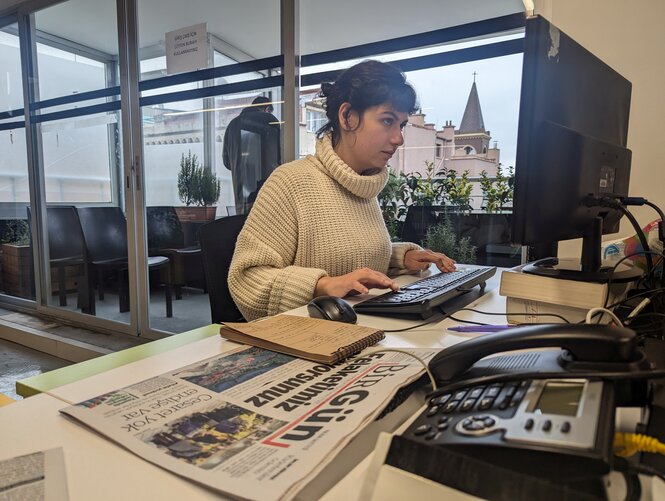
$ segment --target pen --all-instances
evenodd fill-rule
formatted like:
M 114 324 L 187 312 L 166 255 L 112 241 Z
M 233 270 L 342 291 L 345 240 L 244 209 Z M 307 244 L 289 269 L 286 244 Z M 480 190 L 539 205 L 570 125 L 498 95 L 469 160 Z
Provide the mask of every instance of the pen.
M 456 326 L 448 327 L 447 330 L 457 332 L 496 332 L 512 328 L 519 327 L 516 325 L 464 325 L 462 326 Z

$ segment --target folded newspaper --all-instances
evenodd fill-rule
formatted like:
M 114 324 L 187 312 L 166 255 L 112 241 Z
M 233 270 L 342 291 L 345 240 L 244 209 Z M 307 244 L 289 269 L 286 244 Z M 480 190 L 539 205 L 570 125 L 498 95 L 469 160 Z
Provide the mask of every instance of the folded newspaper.
M 184 477 L 204 484 L 238 499 L 272 500 L 292 498 L 355 436 L 378 415 L 401 387 L 417 379 L 424 372 L 418 361 L 406 354 L 393 352 L 373 353 L 333 365 L 324 365 L 253 347 L 240 345 L 237 349 L 106 394 L 89 399 L 61 411 L 128 449 L 144 459 Z M 419 357 L 428 361 L 437 350 L 411 349 Z

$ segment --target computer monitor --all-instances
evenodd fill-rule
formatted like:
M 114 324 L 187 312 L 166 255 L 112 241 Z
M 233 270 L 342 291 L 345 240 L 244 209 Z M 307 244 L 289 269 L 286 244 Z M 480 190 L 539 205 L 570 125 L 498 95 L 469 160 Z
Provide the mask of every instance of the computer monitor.
M 515 172 L 512 232 L 512 242 L 542 249 L 555 249 L 558 241 L 576 238 L 584 238 L 581 260 L 542 259 L 524 268 L 525 272 L 586 281 L 607 281 L 611 267 L 602 266 L 601 257 L 601 234 L 617 233 L 622 212 L 606 202 L 628 194 L 631 153 L 626 147 L 630 105 L 631 83 L 540 15 L 527 18 L 526 25 Z M 612 279 L 630 279 L 640 274 L 628 265 L 613 274 Z

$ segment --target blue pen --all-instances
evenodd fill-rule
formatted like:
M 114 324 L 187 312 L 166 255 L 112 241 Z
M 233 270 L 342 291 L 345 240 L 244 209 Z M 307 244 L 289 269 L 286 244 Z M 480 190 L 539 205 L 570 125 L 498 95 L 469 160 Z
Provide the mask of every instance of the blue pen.
M 517 325 L 466 325 L 462 326 L 458 326 L 448 327 L 447 330 L 457 332 L 465 332 L 469 333 L 478 332 L 497 332 L 508 329 L 518 327 Z

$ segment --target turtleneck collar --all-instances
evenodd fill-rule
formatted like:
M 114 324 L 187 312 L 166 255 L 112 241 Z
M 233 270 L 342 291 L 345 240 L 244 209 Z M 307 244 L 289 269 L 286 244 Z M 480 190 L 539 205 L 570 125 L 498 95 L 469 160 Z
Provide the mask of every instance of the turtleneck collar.
M 388 179 L 388 170 L 384 168 L 378 173 L 373 175 L 363 176 L 357 173 L 342 160 L 334 150 L 332 145 L 331 136 L 328 134 L 316 142 L 316 155 L 322 165 L 323 170 L 332 178 L 336 180 L 339 184 L 356 196 L 367 199 L 376 197 L 381 191 L 385 185 Z

